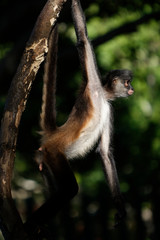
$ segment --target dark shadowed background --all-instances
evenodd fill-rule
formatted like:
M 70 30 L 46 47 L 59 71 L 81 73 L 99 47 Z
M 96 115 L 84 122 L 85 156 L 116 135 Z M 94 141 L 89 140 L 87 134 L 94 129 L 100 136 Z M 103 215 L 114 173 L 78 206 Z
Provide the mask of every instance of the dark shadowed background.
M 126 200 L 127 217 L 120 227 L 114 230 L 112 229 L 115 210 L 103 173 L 99 157 L 91 152 L 84 160 L 73 162 L 76 177 L 80 187 L 79 194 L 55 217 L 48 224 L 48 231 L 58 240 L 125 240 L 160 240 L 160 234 L 160 103 L 160 8 L 159 1 L 141 0 L 130 1 L 126 0 L 115 1 L 109 0 L 84 0 L 82 4 L 87 20 L 87 26 L 90 39 L 93 40 L 98 66 L 103 76 L 110 69 L 127 68 L 133 71 L 134 75 L 133 86 L 135 90 L 135 94 L 127 99 L 118 99 L 113 103 L 114 115 L 114 125 L 113 148 L 122 191 Z M 45 188 L 34 160 L 34 151 L 39 147 L 39 116 L 41 105 L 41 95 L 43 68 L 42 64 L 33 86 L 21 123 L 18 140 L 14 174 L 13 179 L 13 195 L 18 208 L 24 220 L 35 209 L 43 203 L 45 196 Z M 2 117 L 7 92 L 23 52 L 24 48 L 39 14 L 46 1 L 42 0 L 17 0 L 13 1 L 1 0 L 0 7 L 0 117 Z M 81 73 L 75 45 L 75 36 L 71 18 L 70 3 L 68 2 L 62 11 L 59 21 L 59 46 L 57 96 L 57 125 L 64 123 L 74 103 L 78 88 L 81 82 Z

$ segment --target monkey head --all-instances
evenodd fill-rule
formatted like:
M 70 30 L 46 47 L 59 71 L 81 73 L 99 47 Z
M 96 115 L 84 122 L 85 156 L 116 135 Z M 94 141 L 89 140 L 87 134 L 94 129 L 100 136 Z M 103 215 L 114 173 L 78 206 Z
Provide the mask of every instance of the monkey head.
M 126 97 L 132 95 L 134 92 L 134 90 L 132 86 L 131 87 L 132 76 L 133 76 L 131 71 L 126 69 L 122 69 L 124 70 L 113 70 L 108 73 L 105 78 L 105 83 L 104 87 L 108 94 L 110 99 L 113 99 L 119 97 Z

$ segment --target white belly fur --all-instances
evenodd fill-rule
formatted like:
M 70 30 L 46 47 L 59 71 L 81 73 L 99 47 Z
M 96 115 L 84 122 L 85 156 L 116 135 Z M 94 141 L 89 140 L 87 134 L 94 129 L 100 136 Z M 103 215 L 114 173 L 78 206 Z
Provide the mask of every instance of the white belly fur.
M 98 110 L 98 114 L 96 110 L 95 113 L 97 116 L 89 122 L 87 126 L 82 130 L 80 135 L 79 138 L 70 145 L 69 146 L 66 150 L 66 155 L 67 159 L 73 159 L 78 157 L 82 157 L 93 148 L 95 144 L 99 138 L 102 132 L 105 125 L 107 126 L 109 125 L 110 117 L 110 108 L 109 103 L 102 98 L 101 109 Z

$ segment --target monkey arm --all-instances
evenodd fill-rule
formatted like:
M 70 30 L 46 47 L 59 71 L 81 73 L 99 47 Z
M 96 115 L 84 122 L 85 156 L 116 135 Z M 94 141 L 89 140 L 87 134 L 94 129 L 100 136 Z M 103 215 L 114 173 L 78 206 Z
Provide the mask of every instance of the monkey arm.
M 79 0 L 72 0 L 72 15 L 74 23 L 76 33 L 77 37 L 78 40 L 80 41 L 81 40 L 85 40 L 83 39 L 88 38 L 87 30 L 86 26 L 86 22 L 84 14 Z
M 55 95 L 56 87 L 56 81 L 57 61 L 58 39 L 58 35 L 57 26 L 56 24 L 51 33 L 49 40 L 48 52 L 46 58 L 44 69 L 43 84 L 43 92 L 42 97 L 43 101 L 42 105 L 41 118 L 40 124 L 43 131 L 50 131 L 48 132 L 55 130 L 56 126 L 56 111 L 55 107 L 56 101 Z
M 72 12 L 73 20 L 75 28 L 77 39 L 77 45 L 79 56 L 80 61 L 82 69 L 83 74 L 83 78 L 88 84 L 89 88 L 93 89 L 94 87 L 97 88 L 97 85 L 100 85 L 100 81 L 99 77 L 100 75 L 98 71 L 97 64 L 95 59 L 95 55 L 90 42 L 88 38 L 87 30 L 86 26 L 86 22 L 84 14 L 79 0 L 72 0 Z
M 101 137 L 98 149 L 101 156 L 104 168 L 104 172 L 106 177 L 108 181 L 109 187 L 110 188 L 113 200 L 118 212 L 117 213 L 115 217 L 115 226 L 118 225 L 121 220 L 126 214 L 123 197 L 120 191 L 119 183 L 118 179 L 117 172 L 114 160 L 111 152 L 109 152 L 109 132 L 108 132 L 104 130 Z

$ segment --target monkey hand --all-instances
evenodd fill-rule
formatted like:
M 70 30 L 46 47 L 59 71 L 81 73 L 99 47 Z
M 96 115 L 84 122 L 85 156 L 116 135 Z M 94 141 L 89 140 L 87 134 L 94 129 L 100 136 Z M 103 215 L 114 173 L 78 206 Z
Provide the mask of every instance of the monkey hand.
M 117 209 L 117 213 L 115 215 L 115 223 L 114 227 L 115 227 L 119 226 L 122 221 L 126 216 L 126 212 L 125 207 L 124 199 L 122 195 L 118 195 L 120 196 L 117 196 L 114 198 L 114 202 Z

